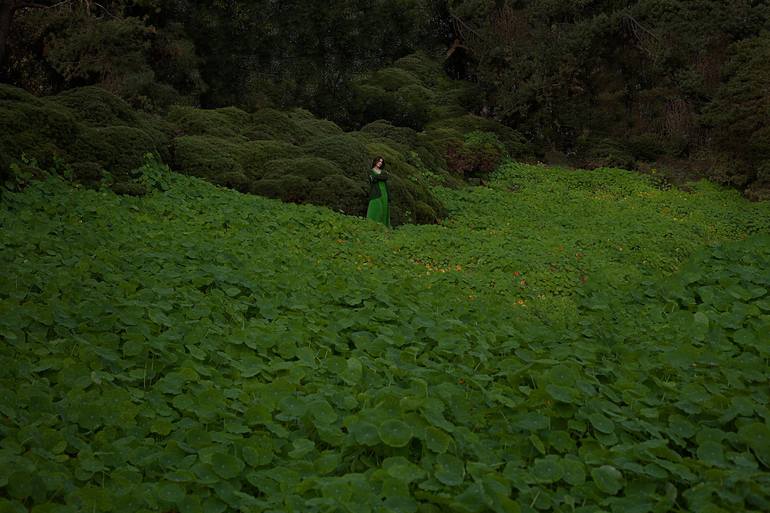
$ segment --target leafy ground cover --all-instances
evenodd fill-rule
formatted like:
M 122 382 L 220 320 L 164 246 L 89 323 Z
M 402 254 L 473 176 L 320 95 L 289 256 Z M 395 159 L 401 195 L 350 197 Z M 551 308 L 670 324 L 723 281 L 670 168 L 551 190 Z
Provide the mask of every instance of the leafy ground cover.
M 145 167 L 145 181 L 157 191 L 141 198 L 75 188 L 53 179 L 3 197 L 0 215 L 0 508 L 4 511 L 222 512 L 227 511 L 566 512 L 765 511 L 770 509 L 770 414 L 768 407 L 770 308 L 770 206 L 744 202 L 738 194 L 698 183 L 691 193 L 658 189 L 642 177 L 617 170 L 579 172 L 508 163 L 485 188 L 436 191 L 451 213 L 441 226 L 406 226 L 394 231 L 317 207 L 290 205 L 218 188 L 197 179 Z

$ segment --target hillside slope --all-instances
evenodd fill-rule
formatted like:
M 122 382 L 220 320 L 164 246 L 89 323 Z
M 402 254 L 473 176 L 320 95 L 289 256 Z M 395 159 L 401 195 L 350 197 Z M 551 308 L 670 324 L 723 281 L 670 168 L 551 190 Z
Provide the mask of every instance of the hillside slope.
M 767 391 L 770 320 L 770 206 L 745 202 L 736 194 L 701 184 L 691 193 L 658 190 L 640 176 L 616 169 L 583 173 L 510 163 L 502 168 L 489 188 L 436 191 L 451 213 L 443 224 L 387 230 L 367 220 L 338 215 L 325 208 L 293 205 L 218 188 L 198 179 L 144 168 L 147 184 L 157 191 L 140 198 L 75 188 L 53 179 L 4 196 L 0 213 L 0 440 L 0 507 L 8 511 L 404 511 L 751 511 L 767 510 L 770 503 L 770 435 Z

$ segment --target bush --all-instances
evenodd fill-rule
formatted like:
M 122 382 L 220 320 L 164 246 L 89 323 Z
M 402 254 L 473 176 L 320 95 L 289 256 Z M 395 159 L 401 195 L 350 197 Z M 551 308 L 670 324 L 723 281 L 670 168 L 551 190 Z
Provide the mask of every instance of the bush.
M 245 139 L 244 135 L 249 129 L 249 114 L 233 107 L 209 110 L 183 106 L 176 106 L 171 108 L 167 117 L 168 121 L 174 124 L 183 135 L 212 136 L 223 138 Z
M 129 176 L 129 172 L 141 165 L 146 153 L 157 153 L 164 141 L 159 141 L 152 135 L 140 129 L 126 126 L 108 126 L 99 128 L 86 127 L 82 135 L 70 150 L 74 162 L 92 162 L 97 163 L 116 177 L 119 181 Z
M 633 157 L 638 160 L 647 161 L 653 161 L 666 152 L 663 141 L 653 134 L 646 133 L 629 138 L 627 145 L 628 149 Z
M 246 175 L 252 180 L 261 179 L 270 168 L 270 162 L 279 159 L 290 159 L 304 157 L 304 149 L 286 142 L 273 140 L 260 140 L 258 141 L 251 141 L 239 144 L 238 159 Z
M 432 122 L 425 126 L 425 131 L 429 133 L 438 130 L 442 130 L 443 138 L 449 133 L 445 130 L 453 130 L 463 135 L 473 131 L 486 132 L 490 132 L 496 135 L 499 140 L 504 146 L 508 154 L 514 158 L 520 158 L 530 156 L 532 152 L 531 148 L 524 137 L 517 131 L 494 120 L 470 114 L 459 117 L 442 119 Z
M 388 67 L 376 71 L 365 79 L 366 83 L 380 88 L 388 92 L 395 92 L 406 86 L 421 86 L 422 82 L 416 75 L 404 69 L 393 67 Z
M 462 144 L 450 146 L 447 152 L 447 163 L 449 171 L 467 178 L 487 175 L 498 167 L 506 153 L 505 148 L 494 133 L 477 131 L 467 133 Z
M 339 175 L 330 175 L 312 183 L 309 190 L 308 202 L 318 205 L 324 205 L 334 210 L 351 215 L 365 215 L 368 202 L 368 184 L 353 180 L 347 177 Z
M 397 69 L 405 70 L 418 79 L 421 84 L 432 87 L 445 77 L 444 71 L 439 63 L 421 52 L 417 52 L 398 59 L 393 65 Z
M 301 177 L 310 180 L 320 180 L 326 176 L 335 175 L 342 175 L 342 171 L 333 163 L 322 158 L 314 157 L 300 157 L 302 158 L 280 159 L 271 161 L 264 175 L 264 179 L 280 179 L 286 176 L 292 175 Z
M 173 142 L 173 154 L 172 167 L 182 173 L 203 178 L 220 185 L 229 186 L 234 183 L 239 190 L 248 189 L 249 180 L 245 174 L 241 163 L 248 153 L 242 144 L 225 139 L 209 136 L 183 136 L 176 138 Z
M 313 135 L 307 128 L 298 123 L 283 112 L 270 108 L 264 108 L 254 113 L 251 120 L 254 129 L 266 135 L 267 138 L 272 139 L 279 140 L 293 144 L 299 145 L 303 143 Z
M 357 137 L 347 134 L 342 134 L 321 138 L 313 139 L 301 147 L 308 156 L 319 157 L 332 162 L 340 169 L 342 174 L 356 181 L 365 181 L 374 156 L 369 154 L 366 147 Z
M 265 179 L 250 183 L 249 192 L 263 196 L 283 200 L 281 201 L 296 203 L 304 203 L 308 201 L 311 185 L 310 181 L 305 178 L 293 175 L 286 175 L 278 179 Z
M 417 132 L 411 128 L 398 126 L 394 126 L 391 122 L 380 119 L 363 126 L 360 131 L 364 133 L 380 139 L 387 139 L 397 145 L 403 151 L 415 145 L 417 140 Z
M 344 131 L 337 125 L 331 121 L 323 119 L 298 119 L 294 121 L 302 131 L 308 134 L 308 137 L 314 138 L 344 134 Z
M 140 118 L 128 103 L 99 86 L 87 86 L 65 91 L 55 96 L 48 98 L 51 102 L 65 107 L 75 113 L 78 119 L 94 127 L 103 127 L 115 125 L 136 126 L 141 124 Z
M 23 155 L 33 158 L 45 165 L 54 155 L 65 156 L 68 148 L 81 138 L 84 128 L 69 109 L 31 96 L 18 89 L 0 83 L 0 152 L 12 159 L 19 159 Z

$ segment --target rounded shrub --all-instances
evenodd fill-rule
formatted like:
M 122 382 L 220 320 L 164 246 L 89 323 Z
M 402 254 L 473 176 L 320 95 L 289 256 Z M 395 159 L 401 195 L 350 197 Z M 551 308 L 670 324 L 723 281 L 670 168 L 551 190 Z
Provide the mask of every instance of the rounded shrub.
M 272 108 L 263 108 L 251 115 L 251 122 L 254 129 L 265 134 L 271 139 L 279 140 L 293 144 L 303 144 L 312 134 L 293 119 L 290 118 L 287 114 Z
M 220 109 L 202 109 L 185 106 L 175 106 L 170 109 L 167 119 L 177 127 L 178 131 L 185 135 L 202 136 L 213 136 L 222 138 L 241 139 L 245 138 L 243 134 L 249 130 L 249 114 L 232 107 Z
M 445 78 L 444 72 L 438 61 L 432 59 L 422 52 L 417 52 L 398 59 L 393 65 L 394 67 L 408 72 L 419 80 L 422 85 L 429 86 L 434 86 L 441 80 Z
M 347 134 L 342 134 L 312 139 L 301 147 L 308 156 L 318 157 L 334 163 L 340 169 L 342 174 L 355 180 L 365 180 L 367 171 L 371 165 L 371 159 L 366 147 L 357 137 Z
M 387 67 L 379 70 L 375 72 L 365 80 L 368 84 L 377 86 L 388 92 L 393 92 L 407 86 L 422 86 L 421 80 L 416 75 L 405 69 L 394 67 Z
M 0 85 L 0 109 L 3 113 L 0 117 L 0 152 L 12 159 L 19 159 L 23 155 L 35 159 L 42 164 L 49 162 L 53 155 L 66 158 L 70 147 L 80 139 L 85 128 L 68 108 L 32 96 L 19 89 L 8 86 Z
M 82 135 L 69 151 L 76 162 L 96 162 L 118 179 L 128 176 L 130 171 L 140 166 L 143 162 L 145 154 L 158 152 L 160 147 L 156 138 L 141 129 L 127 126 L 107 126 L 93 128 L 88 126 L 83 130 Z
M 410 147 L 414 146 L 417 140 L 417 132 L 413 129 L 407 127 L 395 126 L 390 122 L 383 119 L 379 119 L 368 124 L 361 128 L 361 132 L 374 136 L 375 138 L 386 139 L 398 145 L 400 149 L 404 151 Z
M 463 135 L 470 132 L 477 131 L 494 133 L 512 157 L 524 157 L 531 154 L 531 150 L 525 138 L 517 131 L 494 120 L 470 114 L 459 117 L 443 119 L 429 122 L 425 128 L 425 132 L 432 132 L 436 130 L 448 129 L 457 131 Z
M 140 118 L 130 105 L 121 98 L 98 86 L 86 86 L 65 91 L 49 98 L 50 102 L 63 106 L 71 110 L 79 119 L 92 126 L 103 127 L 116 125 L 137 126 L 141 124 Z
M 283 141 L 271 140 L 258 140 L 239 143 L 240 150 L 237 154 L 245 174 L 252 180 L 261 179 L 269 169 L 270 162 L 279 159 L 290 159 L 303 157 L 305 154 L 302 148 Z
M 311 140 L 315 138 L 338 135 L 344 134 L 344 131 L 337 125 L 333 122 L 325 119 L 296 119 L 294 121 L 301 130 L 306 133 Z
M 307 179 L 303 177 L 292 175 L 286 175 L 279 178 L 273 178 L 260 180 L 250 183 L 248 191 L 250 193 L 294 203 L 303 203 L 307 202 L 312 183 Z
M 395 93 L 397 110 L 393 113 L 392 118 L 396 124 L 417 129 L 421 129 L 429 120 L 429 115 L 434 99 L 433 93 L 428 89 L 420 85 L 415 84 L 400 88 Z
M 174 138 L 172 152 L 172 167 L 182 173 L 203 178 L 220 185 L 230 186 L 232 184 L 248 189 L 249 180 L 245 173 L 241 163 L 247 153 L 242 144 L 226 139 L 209 136 L 184 136 Z
M 368 184 L 340 175 L 331 175 L 310 183 L 308 202 L 318 205 L 327 206 L 336 211 L 351 215 L 365 215 L 368 202 Z
M 327 176 L 334 175 L 342 175 L 342 172 L 334 163 L 322 158 L 314 157 L 299 157 L 301 158 L 279 159 L 270 161 L 264 174 L 262 179 L 280 179 L 285 176 L 298 176 L 310 180 L 319 180 Z

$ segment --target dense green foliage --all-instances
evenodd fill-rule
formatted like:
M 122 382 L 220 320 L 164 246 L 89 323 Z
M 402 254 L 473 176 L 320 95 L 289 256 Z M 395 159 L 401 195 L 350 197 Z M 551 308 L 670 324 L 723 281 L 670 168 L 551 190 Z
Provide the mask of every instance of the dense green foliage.
M 510 0 L 450 0 L 445 3 L 454 23 L 454 33 L 464 44 L 465 52 L 481 88 L 487 91 L 486 103 L 493 115 L 524 133 L 546 153 L 583 166 L 630 166 L 658 160 L 680 168 L 689 161 L 698 175 L 747 188 L 750 198 L 767 197 L 769 188 L 765 168 L 767 160 L 768 42 L 770 38 L 770 7 L 767 2 L 727 2 L 719 0 L 676 1 L 672 0 L 594 1 Z
M 767 122 L 770 9 L 766 2 L 708 0 L 556 1 L 550 0 L 336 0 L 324 3 L 241 0 L 200 4 L 186 0 L 111 0 L 98 4 L 75 1 L 37 3 L 6 0 L 0 1 L 0 20 L 10 5 L 18 5 L 8 30 L 0 21 L 0 43 L 8 41 L 8 58 L 0 66 L 0 76 L 36 94 L 48 95 L 82 85 L 99 85 L 140 109 L 162 113 L 176 105 L 220 107 L 235 106 L 247 112 L 303 107 L 349 131 L 380 119 L 420 131 L 434 122 L 473 114 L 498 121 L 517 131 L 517 156 L 536 154 L 542 160 L 590 168 L 608 166 L 668 169 L 670 173 L 704 177 L 742 189 L 750 199 L 766 199 L 770 193 Z M 454 170 L 482 157 L 466 156 L 453 140 Z M 312 121 L 311 131 L 329 127 Z M 448 81 L 445 73 L 463 80 Z
M 226 511 L 566 512 L 765 511 L 770 507 L 770 414 L 767 397 L 770 315 L 770 211 L 767 204 L 749 204 L 734 193 L 701 182 L 690 193 L 660 189 L 641 176 L 610 169 L 581 172 L 507 163 L 485 188 L 438 191 L 451 214 L 442 225 L 410 226 L 395 230 L 312 206 L 294 206 L 225 190 L 147 163 L 139 180 L 154 193 L 138 198 L 79 188 L 51 179 L 3 196 L 0 225 L 0 507 L 5 511 L 221 512 Z
M 364 215 L 368 199 L 367 170 L 376 154 L 384 157 L 393 176 L 392 219 L 395 225 L 407 223 L 433 223 L 443 216 L 444 208 L 429 188 L 430 184 L 458 185 L 464 173 L 458 163 L 484 162 L 487 172 L 506 155 L 524 156 L 527 149 L 519 133 L 498 123 L 477 116 L 441 117 L 462 112 L 458 97 L 465 86 L 439 77 L 434 62 L 421 53 L 399 60 L 391 70 L 415 69 L 413 76 L 440 79 L 441 85 L 434 84 L 442 99 L 431 107 L 431 122 L 420 132 L 379 118 L 357 131 L 344 132 L 341 127 L 302 109 L 280 110 L 268 107 L 249 112 L 233 107 L 205 109 L 176 105 L 164 116 L 133 109 L 124 101 L 97 85 L 71 89 L 56 95 L 38 98 L 16 88 L 0 85 L 0 110 L 5 114 L 0 122 L 0 149 L 9 161 L 3 164 L 3 183 L 16 181 L 22 185 L 49 167 L 57 167 L 63 175 L 85 185 L 111 183 L 114 190 L 137 195 L 147 190 L 136 181 L 135 171 L 143 162 L 145 153 L 154 153 L 176 170 L 245 192 L 276 198 L 291 202 L 320 204 L 351 215 Z M 472 140 L 498 140 L 491 153 L 487 144 L 473 144 Z M 462 145 L 467 136 L 472 143 Z M 462 154 L 452 152 L 461 146 Z

